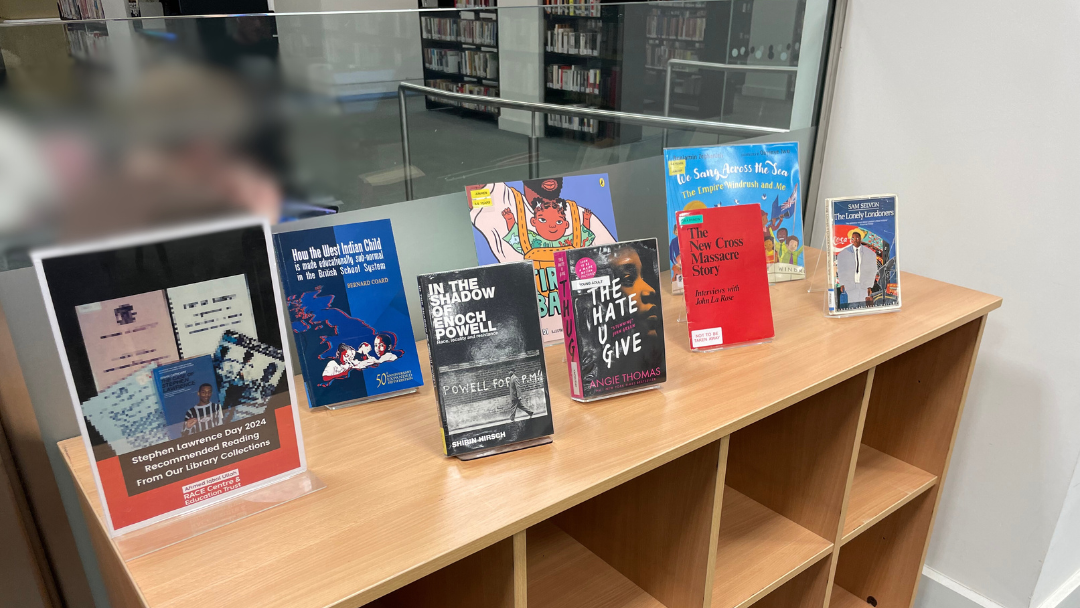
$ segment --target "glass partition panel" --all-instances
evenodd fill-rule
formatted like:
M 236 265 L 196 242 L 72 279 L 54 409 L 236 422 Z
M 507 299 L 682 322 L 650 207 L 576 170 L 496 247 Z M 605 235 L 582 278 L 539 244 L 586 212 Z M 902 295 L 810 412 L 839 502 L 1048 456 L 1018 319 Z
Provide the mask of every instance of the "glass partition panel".
M 0 167 L 0 269 L 26 265 L 26 248 L 60 239 L 85 237 L 239 208 L 286 220 L 336 214 L 445 195 L 463 196 L 467 185 L 578 173 L 609 173 L 620 237 L 665 239 L 663 147 L 754 141 L 800 141 L 803 182 L 809 181 L 830 0 L 706 0 L 690 2 L 570 3 L 559 0 L 407 0 L 398 11 L 290 13 L 310 2 L 276 0 L 274 14 L 205 17 L 168 16 L 157 2 L 140 2 L 142 18 L 0 25 L 0 154 L 13 160 Z M 349 0 L 319 6 L 350 9 Z

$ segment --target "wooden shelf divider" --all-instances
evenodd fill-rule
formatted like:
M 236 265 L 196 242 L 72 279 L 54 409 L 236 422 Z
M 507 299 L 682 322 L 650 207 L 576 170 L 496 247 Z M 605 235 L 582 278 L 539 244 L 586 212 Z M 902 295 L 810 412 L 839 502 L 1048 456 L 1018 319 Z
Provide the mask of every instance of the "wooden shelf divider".
M 843 531 L 842 544 L 846 543 L 936 484 L 938 477 L 863 444 L 860 450 Z
M 566 606 L 581 608 L 665 608 L 662 604 L 549 520 L 528 528 L 526 546 L 528 573 L 528 607 L 533 608 L 558 608 Z
M 713 585 L 711 608 L 746 608 L 831 553 L 833 544 L 731 488 L 725 488 Z

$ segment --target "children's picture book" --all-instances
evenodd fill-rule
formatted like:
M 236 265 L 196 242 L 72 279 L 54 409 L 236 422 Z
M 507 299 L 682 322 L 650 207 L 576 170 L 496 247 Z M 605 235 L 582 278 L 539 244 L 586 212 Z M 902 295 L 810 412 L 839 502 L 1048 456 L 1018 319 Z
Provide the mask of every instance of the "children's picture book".
M 539 317 L 535 313 L 533 264 L 523 261 L 419 276 L 418 281 L 428 341 L 432 378 L 443 428 L 444 452 L 450 456 L 458 456 L 543 437 L 554 434 Z
M 618 240 L 607 174 L 558 177 L 470 186 L 466 190 L 478 260 L 481 266 L 523 260 L 533 262 L 536 299 L 544 345 L 555 344 L 562 340 L 561 304 L 558 295 L 554 266 L 554 253 L 575 248 L 614 243 Z
M 391 222 L 385 219 L 337 226 L 278 233 L 275 238 L 291 325 L 310 407 L 333 406 L 369 401 L 415 391 L 423 382 Z
M 226 416 L 219 398 L 218 384 L 211 355 L 205 355 L 156 367 L 151 371 L 163 412 L 167 432 L 170 439 L 178 439 L 182 436 L 196 434 L 223 424 Z
M 60 357 L 63 377 L 70 394 L 110 535 L 121 535 L 274 483 L 307 470 L 293 384 L 269 225 L 264 219 L 238 219 L 183 227 L 31 252 Z M 102 387 L 101 360 L 133 352 L 131 366 L 108 371 L 107 386 Z M 112 321 L 121 335 L 103 346 L 100 329 Z M 157 353 L 141 353 L 132 346 L 154 349 Z
M 678 212 L 741 204 L 756 204 L 760 206 L 760 220 L 770 284 L 805 278 L 803 224 L 798 142 L 788 142 L 665 149 L 665 176 L 667 195 L 668 234 L 670 239 L 669 256 L 673 293 L 683 293 L 683 256 L 687 253 L 680 248 L 676 216 Z
M 163 291 L 158 290 L 109 300 L 84 304 L 77 308 L 78 320 L 94 380 L 96 389 L 100 391 L 151 363 L 162 364 L 177 361 L 179 355 L 170 314 Z
M 840 316 L 898 310 L 901 306 L 900 278 L 898 264 L 897 196 L 890 194 L 859 197 L 826 199 L 829 242 L 827 307 L 829 315 Z
M 657 239 L 643 239 L 558 252 L 555 259 L 559 293 L 566 307 L 563 313 L 564 341 L 573 399 L 586 401 L 653 387 L 666 381 L 666 360 Z
M 749 205 L 735 205 L 679 212 L 676 217 L 684 274 L 684 297 L 691 350 L 711 350 L 741 343 L 758 342 L 774 337 L 774 330 L 765 253 L 759 245 L 758 236 L 760 228 L 758 210 Z

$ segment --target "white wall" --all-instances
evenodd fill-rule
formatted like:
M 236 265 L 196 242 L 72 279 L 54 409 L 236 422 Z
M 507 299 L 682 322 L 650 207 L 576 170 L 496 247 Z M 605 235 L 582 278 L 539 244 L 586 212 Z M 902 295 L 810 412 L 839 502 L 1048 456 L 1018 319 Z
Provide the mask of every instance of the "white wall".
M 822 179 L 821 197 L 895 191 L 902 205 L 901 263 L 906 270 L 1004 296 L 1004 307 L 990 315 L 927 561 L 930 567 L 1006 608 L 1031 606 L 1037 583 L 1044 598 L 1080 567 L 1080 491 L 1073 492 L 1069 508 L 1062 511 L 1080 450 L 1080 354 L 1075 347 L 1080 327 L 1075 309 L 1080 299 L 1074 252 L 1080 217 L 1080 36 L 1080 4 L 1074 0 L 1044 0 L 1028 3 L 1011 0 L 851 0 Z M 1072 538 L 1061 537 L 1047 555 L 1056 529 Z

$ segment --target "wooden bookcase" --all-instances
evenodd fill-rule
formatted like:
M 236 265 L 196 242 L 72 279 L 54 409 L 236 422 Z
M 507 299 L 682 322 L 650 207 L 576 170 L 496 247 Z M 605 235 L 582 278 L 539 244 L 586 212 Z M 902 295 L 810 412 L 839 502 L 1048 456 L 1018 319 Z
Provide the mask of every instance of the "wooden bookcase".
M 60 443 L 84 503 L 114 606 L 462 607 L 521 608 L 826 608 L 911 608 L 986 317 L 1001 299 L 904 273 L 904 309 L 898 313 L 845 319 L 824 318 L 821 293 L 807 293 L 805 281 L 771 287 L 777 336 L 771 343 L 706 354 L 690 353 L 684 327 L 676 322 L 682 300 L 665 293 L 669 380 L 664 388 L 586 404 L 570 401 L 561 345 L 546 350 L 556 434 L 551 445 L 469 462 L 441 457 L 434 399 L 429 386 L 414 395 L 334 412 L 301 413 L 310 468 L 328 484 L 326 489 L 123 564 L 106 538 L 86 455 L 78 438 Z

